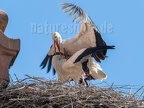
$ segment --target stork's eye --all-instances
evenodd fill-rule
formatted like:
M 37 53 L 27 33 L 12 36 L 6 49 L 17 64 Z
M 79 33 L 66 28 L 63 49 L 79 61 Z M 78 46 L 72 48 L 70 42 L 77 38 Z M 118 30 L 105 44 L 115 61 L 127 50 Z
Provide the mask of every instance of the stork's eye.
M 53 37 L 56 38 L 57 38 L 57 36 Z

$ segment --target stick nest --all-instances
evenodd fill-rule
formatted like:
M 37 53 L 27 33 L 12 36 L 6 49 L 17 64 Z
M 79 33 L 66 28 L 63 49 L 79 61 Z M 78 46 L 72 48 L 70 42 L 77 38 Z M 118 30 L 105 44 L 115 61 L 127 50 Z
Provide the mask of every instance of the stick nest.
M 0 91 L 0 108 L 143 108 L 144 106 L 144 100 L 142 99 L 143 93 L 143 92 L 139 95 L 136 94 L 144 87 L 139 88 L 136 92 L 132 94 L 130 91 L 132 87 L 126 86 L 116 86 L 112 84 L 111 86 L 104 87 L 100 87 L 93 85 L 89 87 L 78 86 L 74 86 L 71 84 L 60 84 L 58 81 L 54 80 L 46 80 L 42 78 L 33 77 L 26 75 L 28 77 L 24 78 L 26 79 L 13 81 L 10 83 L 8 88 Z M 126 88 L 130 88 L 128 93 L 124 89 Z

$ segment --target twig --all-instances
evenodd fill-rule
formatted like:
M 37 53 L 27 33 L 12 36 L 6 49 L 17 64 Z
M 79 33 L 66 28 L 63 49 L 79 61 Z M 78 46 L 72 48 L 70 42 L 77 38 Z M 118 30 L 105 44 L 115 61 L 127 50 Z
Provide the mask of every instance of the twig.
M 8 100 L 13 101 L 24 101 L 28 100 L 29 101 L 34 99 L 22 98 L 13 98 Z
M 138 98 L 139 100 L 144 93 L 144 89 Z
M 142 86 L 133 94 L 137 94 L 144 86 Z

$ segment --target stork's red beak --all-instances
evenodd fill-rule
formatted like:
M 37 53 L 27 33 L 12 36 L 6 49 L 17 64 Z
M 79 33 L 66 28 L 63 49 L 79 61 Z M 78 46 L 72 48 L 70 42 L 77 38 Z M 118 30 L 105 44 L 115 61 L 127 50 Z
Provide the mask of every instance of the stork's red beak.
M 55 52 L 56 54 L 56 47 L 58 50 L 60 54 L 60 46 L 57 41 L 54 41 Z

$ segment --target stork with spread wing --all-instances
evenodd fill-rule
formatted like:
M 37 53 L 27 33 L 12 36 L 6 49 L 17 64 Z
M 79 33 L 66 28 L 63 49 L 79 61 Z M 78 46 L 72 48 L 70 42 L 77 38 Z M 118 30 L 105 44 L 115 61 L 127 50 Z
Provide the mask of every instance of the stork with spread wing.
M 78 71 L 83 69 L 85 73 L 85 67 L 88 67 L 87 69 L 89 70 L 91 69 L 95 70 L 95 74 L 98 69 L 101 70 L 97 64 L 95 64 L 91 57 L 94 57 L 96 61 L 100 62 L 106 58 L 107 49 L 109 49 L 104 40 L 102 38 L 99 31 L 98 30 L 94 23 L 88 15 L 79 7 L 73 4 L 68 3 L 64 3 L 63 5 L 62 3 L 62 9 L 65 9 L 65 12 L 71 11 L 69 15 L 71 16 L 72 15 L 76 14 L 76 16 L 74 20 L 75 21 L 79 20 L 80 24 L 81 24 L 81 28 L 77 35 L 74 37 L 63 41 L 61 35 L 57 32 L 55 32 L 52 36 L 54 43 L 51 47 L 51 48 L 47 55 L 41 64 L 42 68 L 44 68 L 48 62 L 48 72 L 49 70 L 50 72 L 51 63 L 53 60 L 53 65 L 56 71 L 61 71 L 61 69 L 57 70 L 55 65 L 59 60 L 61 65 L 60 67 L 64 69 L 63 71 L 67 72 L 68 74 L 69 70 L 67 69 L 72 69 L 81 74 L 82 71 Z M 105 48 L 102 50 L 98 50 L 94 51 L 95 48 Z M 89 66 L 86 64 L 85 66 L 85 62 L 88 60 L 89 60 L 88 64 L 90 64 Z M 74 64 L 78 62 L 79 62 L 81 66 Z M 60 55 L 64 55 L 65 58 L 59 58 L 61 57 Z M 113 50 L 114 46 L 109 46 L 112 48 L 109 48 Z M 55 54 L 61 54 L 58 56 L 56 56 L 54 57 Z M 84 49 L 83 52 L 80 53 L 80 49 L 81 50 Z M 105 75 L 99 74 L 99 75 L 103 75 L 100 77 L 107 76 Z M 74 75 L 74 72 L 70 71 L 70 72 Z M 98 74 L 97 73 L 97 77 L 99 80 L 98 75 Z M 81 68 L 76 68 L 77 66 Z M 88 57 L 87 55 L 91 54 Z M 65 64 L 63 67 L 62 64 Z M 54 65 L 54 61 L 55 59 L 55 63 Z M 86 56 L 86 59 L 84 59 L 85 57 Z M 48 61 L 48 59 L 49 60 L 49 64 Z

